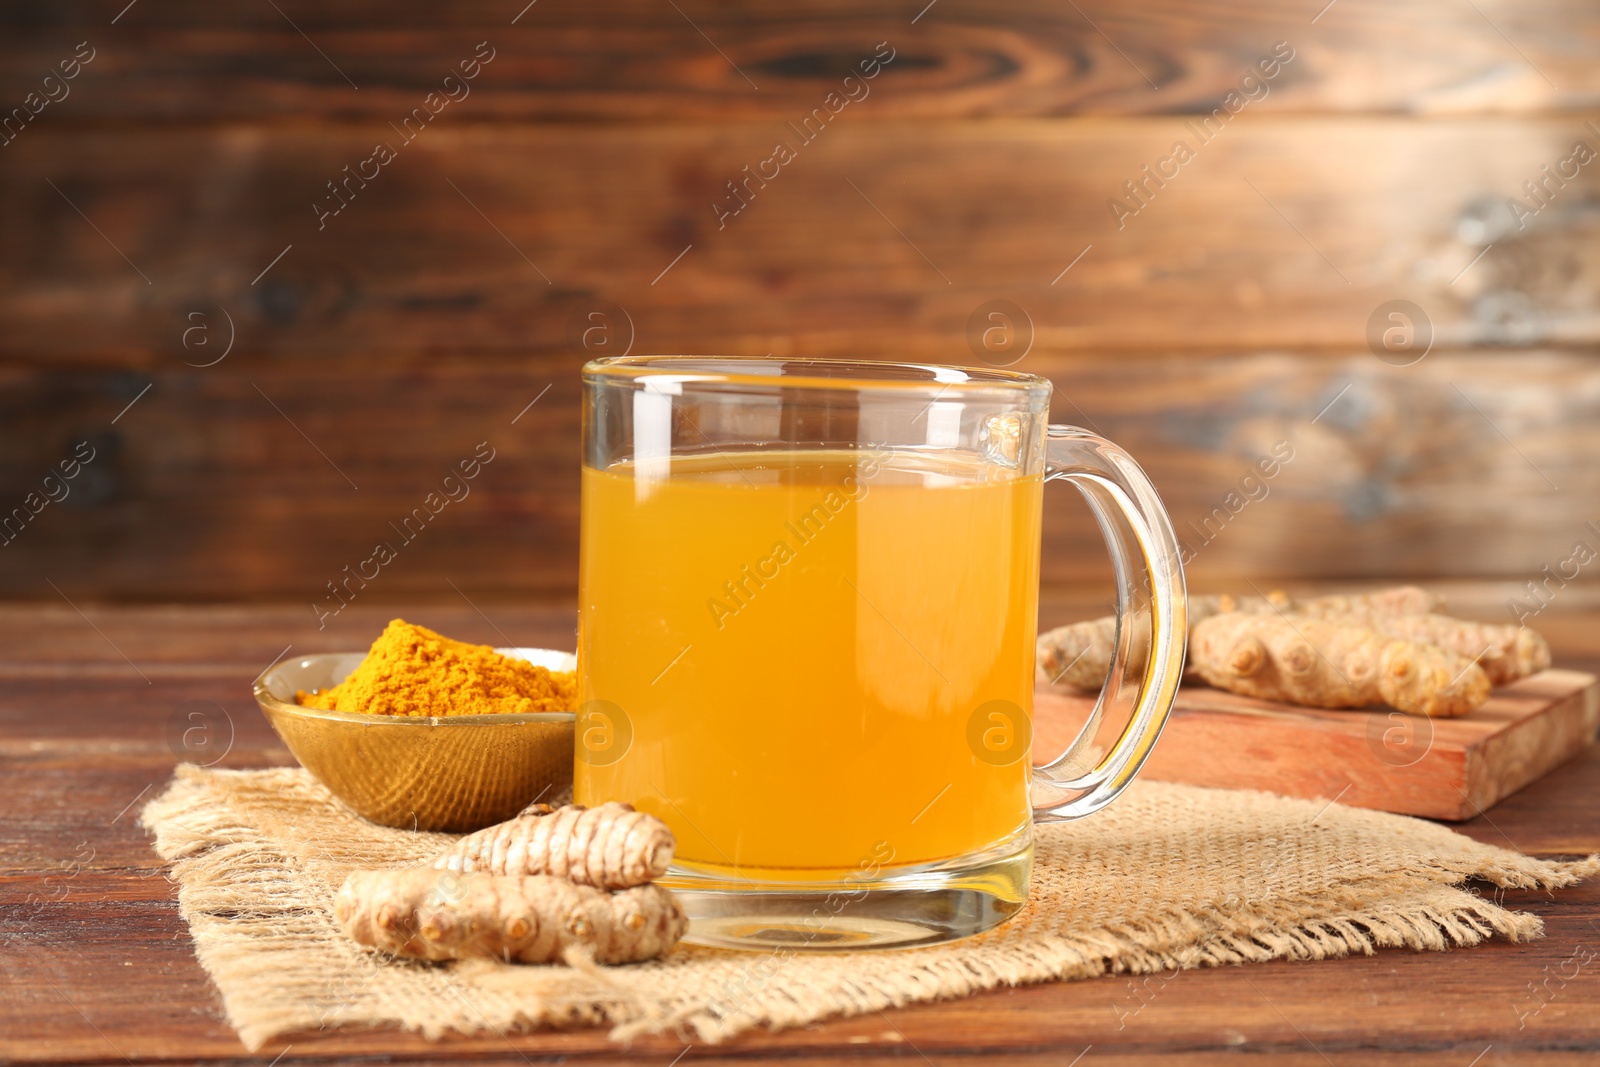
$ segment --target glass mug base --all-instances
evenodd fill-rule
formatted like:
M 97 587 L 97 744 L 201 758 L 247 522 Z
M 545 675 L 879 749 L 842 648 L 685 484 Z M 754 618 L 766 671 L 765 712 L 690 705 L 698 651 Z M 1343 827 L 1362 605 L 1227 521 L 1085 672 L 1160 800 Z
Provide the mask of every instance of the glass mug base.
M 1026 827 L 1008 839 L 986 850 L 938 863 L 879 868 L 870 878 L 857 871 L 839 880 L 819 881 L 803 872 L 762 870 L 757 878 L 729 868 L 677 863 L 657 883 L 671 889 L 691 920 L 685 943 L 712 947 L 774 952 L 817 952 L 922 947 L 963 939 L 997 926 L 1019 910 L 1026 896 L 1033 857 L 1031 828 Z

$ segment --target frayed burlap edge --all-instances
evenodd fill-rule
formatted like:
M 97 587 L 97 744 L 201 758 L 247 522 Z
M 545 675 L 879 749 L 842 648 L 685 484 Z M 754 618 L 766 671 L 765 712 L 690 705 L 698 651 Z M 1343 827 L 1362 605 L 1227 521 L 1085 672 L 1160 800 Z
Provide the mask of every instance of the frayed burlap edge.
M 1317 960 L 1398 948 L 1437 950 L 1474 945 L 1496 934 L 1517 941 L 1540 936 L 1543 924 L 1459 887 L 1470 878 L 1509 888 L 1561 888 L 1600 870 L 1600 855 L 1571 863 L 1548 862 L 1472 841 L 1441 826 L 1395 816 L 1249 793 L 1138 782 L 1119 803 L 1087 823 L 1041 828 L 1033 891 L 1023 912 L 993 932 L 955 944 L 927 949 L 841 955 L 735 953 L 682 945 L 665 959 L 630 967 L 517 966 L 481 961 L 441 966 L 388 959 L 360 949 L 340 934 L 331 916 L 332 894 L 350 868 L 411 866 L 440 851 L 452 838 L 376 827 L 349 813 L 301 770 L 214 771 L 182 766 L 165 794 L 149 803 L 141 817 L 178 886 L 180 913 L 190 926 L 199 961 L 219 988 L 228 1019 L 252 1051 L 276 1037 L 345 1025 L 402 1026 L 430 1037 L 544 1027 L 607 1026 L 616 1041 L 667 1030 L 709 1044 L 757 1026 L 773 1029 L 1035 982 L 1284 959 Z M 1171 870 L 1138 871 L 1139 852 L 1171 848 L 1165 828 L 1188 818 L 1199 828 L 1222 827 L 1221 840 L 1181 844 L 1174 870 L 1195 866 L 1180 850 L 1252 852 L 1251 819 L 1264 823 L 1273 866 L 1259 894 L 1216 893 L 1188 877 L 1188 899 L 1160 900 L 1163 890 L 1184 896 Z M 1147 886 L 1152 899 L 1122 901 L 1130 918 L 1113 918 L 1129 884 Z M 1138 831 L 1153 835 L 1149 849 L 1115 847 Z M 1373 842 L 1389 843 L 1393 855 L 1372 860 Z M 1117 852 L 1108 871 L 1096 870 L 1108 848 Z M 1233 877 L 1239 864 L 1229 860 L 1216 870 Z M 1285 833 L 1302 825 L 1307 847 Z M 1096 822 L 1105 841 L 1083 839 Z M 1298 865 L 1282 865 L 1286 848 Z

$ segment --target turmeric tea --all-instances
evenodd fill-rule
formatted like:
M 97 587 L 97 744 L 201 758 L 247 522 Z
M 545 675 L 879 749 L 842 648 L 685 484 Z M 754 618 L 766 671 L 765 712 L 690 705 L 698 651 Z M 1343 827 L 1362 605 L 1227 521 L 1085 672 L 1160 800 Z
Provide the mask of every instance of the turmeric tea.
M 496 652 L 493 648 L 449 639 L 423 627 L 394 618 L 374 642 L 364 660 L 344 681 L 325 690 L 296 692 L 297 703 L 310 708 L 383 715 L 415 717 L 571 711 L 576 706 L 576 679 L 572 672 L 557 672 Z

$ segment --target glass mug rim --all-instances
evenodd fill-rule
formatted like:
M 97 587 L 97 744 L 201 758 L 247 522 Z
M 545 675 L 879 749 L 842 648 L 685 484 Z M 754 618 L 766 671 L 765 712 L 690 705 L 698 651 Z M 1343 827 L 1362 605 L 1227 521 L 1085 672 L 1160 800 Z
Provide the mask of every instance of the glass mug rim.
M 756 356 L 680 355 L 607 356 L 586 362 L 581 373 L 586 382 L 636 382 L 664 376 L 697 387 L 806 388 L 844 390 L 886 390 L 966 395 L 997 391 L 1009 394 L 1021 391 L 1046 399 L 1053 387 L 1049 379 L 1039 375 L 996 368 L 979 368 L 910 361 Z

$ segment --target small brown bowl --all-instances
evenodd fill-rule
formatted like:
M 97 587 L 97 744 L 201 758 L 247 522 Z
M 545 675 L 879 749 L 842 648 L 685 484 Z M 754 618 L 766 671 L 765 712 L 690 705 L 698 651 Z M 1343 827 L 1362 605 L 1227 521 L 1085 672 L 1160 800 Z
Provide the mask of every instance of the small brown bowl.
M 386 716 L 306 708 L 295 703 L 296 691 L 323 690 L 344 680 L 364 658 L 363 652 L 310 655 L 283 660 L 267 670 L 254 684 L 254 696 L 271 725 L 301 765 L 343 802 L 369 820 L 386 826 L 432 831 L 469 832 L 512 817 L 538 798 L 554 799 L 570 790 L 573 772 L 575 715 L 571 712 L 420 717 Z M 504 648 L 497 651 L 553 670 L 572 671 L 576 661 L 574 654 L 544 649 Z

